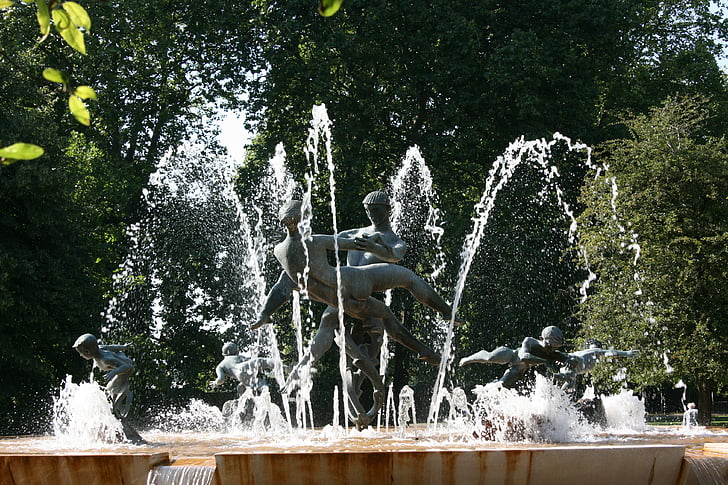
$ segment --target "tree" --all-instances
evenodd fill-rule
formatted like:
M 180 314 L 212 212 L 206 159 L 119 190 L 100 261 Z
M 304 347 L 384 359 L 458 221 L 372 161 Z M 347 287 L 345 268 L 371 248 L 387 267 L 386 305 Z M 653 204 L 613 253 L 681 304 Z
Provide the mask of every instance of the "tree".
M 602 179 L 595 180 L 585 191 L 584 200 L 588 208 L 583 215 L 584 242 L 591 256 L 592 269 L 598 276 L 591 295 L 582 307 L 585 336 L 599 338 L 607 345 L 642 349 L 643 353 L 632 368 L 629 379 L 642 387 L 681 379 L 697 388 L 701 423 L 709 424 L 712 408 L 712 392 L 723 390 L 728 362 L 728 321 L 725 316 L 728 293 L 724 285 L 728 260 L 728 155 L 725 139 L 709 137 L 705 131 L 707 103 L 697 98 L 669 98 L 662 106 L 627 122 L 634 138 L 608 144 L 601 156 L 618 185 L 616 219 L 607 207 L 611 203 L 613 186 Z
M 302 148 L 312 105 L 325 103 L 333 123 L 333 141 L 341 227 L 355 227 L 358 202 L 367 191 L 384 186 L 409 146 L 417 145 L 431 169 L 440 196 L 443 219 L 448 220 L 443 240 L 445 253 L 456 259 L 492 162 L 510 142 L 522 135 L 529 139 L 551 136 L 555 131 L 591 144 L 615 136 L 615 113 L 621 110 L 640 112 L 662 100 L 649 96 L 630 97 L 631 92 L 646 91 L 660 74 L 664 92 L 688 84 L 718 90 L 713 34 L 724 35 L 722 21 L 707 13 L 707 2 L 603 2 L 521 1 L 513 3 L 461 2 L 455 10 L 450 3 L 429 0 L 348 2 L 332 17 L 321 18 L 311 4 L 281 0 L 266 2 L 256 25 L 262 39 L 261 58 L 266 75 L 255 80 L 251 92 L 252 120 L 258 123 L 258 136 L 249 153 L 252 164 L 268 159 L 279 142 L 285 144 L 290 170 L 300 178 L 307 168 Z M 462 346 L 477 345 L 476 337 L 496 329 L 511 330 L 513 318 L 505 318 L 501 308 L 528 310 L 528 301 L 512 283 L 542 255 L 533 236 L 559 259 L 555 234 L 527 230 L 545 222 L 552 229 L 556 214 L 519 215 L 519 221 L 508 221 L 506 213 L 517 214 L 517 202 L 534 197 L 525 189 L 503 199 L 503 220 L 493 219 L 482 251 L 496 277 L 479 279 L 475 273 L 467 283 L 473 287 L 492 285 L 494 305 L 479 304 L 461 311 L 474 311 L 472 333 Z M 532 290 L 539 305 L 548 305 L 548 295 L 557 295 L 561 315 L 571 306 L 576 275 L 568 255 L 540 275 Z M 574 159 L 558 168 L 574 175 L 562 189 L 573 198 L 582 184 Z M 521 335 L 540 331 L 535 312 L 527 318 L 529 327 L 511 331 Z M 502 249 L 513 251 L 511 260 L 493 265 Z M 524 244 L 513 246 L 512 237 L 522 228 Z M 675 69 L 660 71 L 671 60 Z M 662 67 L 652 64 L 657 57 L 664 61 Z
M 41 44 L 35 10 L 49 5 L 43 0 L 34 3 L 19 2 L 1 10 L 4 25 L 0 29 L 1 85 L 0 110 L 0 146 L 20 141 L 31 141 L 45 148 L 45 155 L 33 161 L 0 166 L 0 194 L 5 208 L 0 219 L 0 260 L 0 309 L 4 344 L 0 353 L 3 369 L 3 384 L 0 407 L 9 421 L 1 423 L 4 433 L 39 432 L 44 424 L 34 417 L 20 415 L 30 402 L 48 402 L 52 391 L 68 373 L 86 377 L 88 368 L 69 348 L 77 336 L 88 331 L 99 336 L 105 302 L 114 295 L 111 277 L 131 245 L 126 228 L 141 217 L 142 189 L 160 156 L 186 138 L 201 138 L 212 154 L 222 152 L 208 123 L 216 107 L 239 107 L 251 51 L 251 29 L 246 26 L 254 7 L 248 5 L 190 2 L 103 2 L 86 6 L 94 27 L 83 34 L 85 57 L 54 34 Z M 79 125 L 69 112 L 69 98 L 79 84 L 94 86 L 100 94 L 97 101 L 89 103 L 89 126 Z M 189 358 L 180 373 L 200 383 L 201 368 L 210 364 L 204 360 L 191 370 Z M 179 345 L 191 333 L 185 326 L 162 351 Z M 208 345 L 216 360 L 220 348 L 203 331 L 199 340 Z M 171 291 L 167 308 L 182 307 L 178 293 Z M 56 2 L 53 7 L 65 11 L 74 2 Z M 55 18 L 47 25 L 51 32 L 61 26 Z M 154 349 L 139 345 L 138 350 L 155 356 Z M 37 404 L 35 411 L 47 415 L 45 404 Z M 143 377 L 131 383 L 144 388 Z M 197 160 L 199 170 L 204 170 L 204 161 Z M 47 68 L 56 69 L 49 79 Z M 151 309 L 138 309 L 142 316 Z

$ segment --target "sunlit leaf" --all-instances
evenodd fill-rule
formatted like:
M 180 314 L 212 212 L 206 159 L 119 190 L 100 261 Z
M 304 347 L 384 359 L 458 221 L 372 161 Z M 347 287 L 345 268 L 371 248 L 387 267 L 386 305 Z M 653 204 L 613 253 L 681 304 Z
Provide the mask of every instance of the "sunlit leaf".
M 340 8 L 343 3 L 343 0 L 321 0 L 320 5 L 318 9 L 318 13 L 324 17 L 328 17 L 334 15 Z
M 44 154 L 44 149 L 37 145 L 26 143 L 16 143 L 14 144 L 0 149 L 0 158 L 5 159 L 1 162 L 6 165 L 7 165 L 17 160 L 31 160 L 39 157 Z
M 91 26 L 91 20 L 85 9 L 76 2 L 68 1 L 62 4 L 63 9 L 68 13 L 70 17 L 72 22 L 78 27 L 84 28 L 86 30 L 90 30 Z
M 72 94 L 69 98 L 69 108 L 71 112 L 78 122 L 86 126 L 90 126 L 90 114 L 83 101 L 78 97 Z
M 45 79 L 49 81 L 54 82 L 65 84 L 64 76 L 62 72 L 56 69 L 52 68 L 45 68 L 42 74 Z
M 85 43 L 83 33 L 72 23 L 69 15 L 66 11 L 59 9 L 54 9 L 52 12 L 52 16 L 56 27 L 62 38 L 73 48 L 82 54 L 86 54 Z
M 64 30 L 68 28 L 72 25 L 70 17 L 67 12 L 59 9 L 53 9 L 52 13 L 52 17 L 55 25 L 58 30 Z
M 36 0 L 37 10 L 36 14 L 40 29 L 41 35 L 45 38 L 49 34 L 50 30 L 50 13 L 47 4 L 45 0 Z
M 0 9 L 3 9 L 11 6 L 15 3 L 9 0 L 0 0 Z
M 93 88 L 89 86 L 80 86 L 75 89 L 73 94 L 78 97 L 82 99 L 97 99 L 97 96 Z

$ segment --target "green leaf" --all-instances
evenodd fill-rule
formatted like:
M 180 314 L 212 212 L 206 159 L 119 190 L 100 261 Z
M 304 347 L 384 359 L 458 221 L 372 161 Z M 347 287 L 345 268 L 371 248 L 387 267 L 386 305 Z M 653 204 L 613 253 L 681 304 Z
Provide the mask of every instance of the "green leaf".
M 9 0 L 0 0 L 0 9 L 3 9 L 11 6 L 15 3 Z
M 327 17 L 334 15 L 340 8 L 343 3 L 343 0 L 322 0 L 318 9 L 318 13 L 322 16 Z
M 63 9 L 68 13 L 70 17 L 72 22 L 78 27 L 80 27 L 88 31 L 91 29 L 91 20 L 85 9 L 79 4 L 71 1 L 67 1 L 62 4 Z
M 60 71 L 56 69 L 52 68 L 45 68 L 42 74 L 45 79 L 49 81 L 64 84 L 66 83 L 64 74 Z
M 26 143 L 16 143 L 14 144 L 0 149 L 0 158 L 3 158 L 2 163 L 7 165 L 17 160 L 31 160 L 39 157 L 44 154 L 44 149 L 37 145 Z
M 66 11 L 58 9 L 53 9 L 52 15 L 56 28 L 61 36 L 72 48 L 85 55 L 86 53 L 84 37 L 82 32 L 72 23 L 71 18 Z
M 86 86 L 80 86 L 75 89 L 73 94 L 78 97 L 82 99 L 97 99 L 97 96 L 93 88 Z
M 78 122 L 86 126 L 90 126 L 90 114 L 83 101 L 77 96 L 71 95 L 69 98 L 69 108 L 71 112 L 74 116 Z
M 43 39 L 49 34 L 50 30 L 50 15 L 49 11 L 48 6 L 45 0 L 36 0 L 37 10 L 36 16 L 40 27 L 40 31 Z

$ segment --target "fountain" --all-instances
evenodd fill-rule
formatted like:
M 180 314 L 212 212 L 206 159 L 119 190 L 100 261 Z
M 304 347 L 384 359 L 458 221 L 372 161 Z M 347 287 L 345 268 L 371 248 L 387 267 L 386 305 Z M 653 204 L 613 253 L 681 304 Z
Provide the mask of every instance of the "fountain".
M 281 386 L 305 395 L 311 393 L 308 365 L 296 366 L 298 383 L 283 380 L 284 368 L 276 351 L 275 332 L 250 310 L 249 321 L 259 320 L 261 337 L 242 357 L 236 348 L 227 348 L 215 383 L 229 376 L 241 382 L 236 408 L 253 410 L 246 426 L 233 422 L 216 407 L 199 402 L 161 417 L 152 429 L 141 431 L 146 443 L 134 444 L 119 438 L 124 428 L 114 427 L 114 420 L 85 437 L 90 426 L 68 419 L 73 426 L 58 427 L 55 436 L 0 439 L 0 484 L 31 484 L 51 482 L 62 484 L 252 484 L 333 482 L 345 484 L 396 483 L 543 483 L 583 482 L 689 485 L 708 482 L 726 472 L 728 434 L 697 427 L 653 429 L 644 425 L 644 405 L 628 391 L 617 396 L 602 396 L 606 424 L 598 427 L 587 422 L 578 413 L 566 389 L 537 374 L 535 386 L 525 394 L 503 386 L 485 383 L 473 390 L 476 399 L 468 403 L 468 392 L 459 388 L 448 389 L 443 385 L 452 359 L 450 348 L 459 302 L 472 259 L 500 187 L 507 183 L 516 165 L 536 152 L 548 152 L 548 142 L 514 143 L 496 164 L 475 214 L 473 232 L 467 239 L 452 307 L 437 301 L 432 305 L 446 317 L 438 331 L 444 341 L 439 371 L 426 429 L 416 423 L 414 392 L 405 385 L 396 402 L 391 387 L 387 390 L 380 377 L 387 360 L 368 350 L 381 348 L 381 327 L 406 341 L 384 308 L 369 297 L 333 291 L 359 270 L 338 264 L 327 269 L 329 287 L 321 288 L 321 276 L 307 266 L 316 256 L 307 245 L 304 261 L 276 252 L 292 282 L 301 273 L 313 277 L 299 288 L 303 298 L 320 298 L 333 309 L 342 309 L 366 322 L 378 316 L 369 326 L 365 343 L 354 339 L 342 312 L 334 312 L 341 351 L 342 399 L 334 392 L 334 422 L 322 429 L 306 429 L 305 415 L 293 426 L 285 393 L 282 410 L 271 398 L 266 386 L 255 383 L 255 372 L 244 365 L 253 359 L 263 359 Z M 58 405 L 69 417 L 78 412 L 105 420 L 114 417 L 101 389 L 94 382 L 75 384 L 67 380 Z M 304 191 L 303 202 L 281 217 L 291 233 L 302 231 L 301 238 L 314 237 L 305 216 L 300 226 L 295 216 L 310 214 L 310 187 Z M 360 371 L 373 383 L 376 407 L 368 410 L 355 400 L 361 389 L 352 376 Z M 263 247 L 246 215 L 236 209 L 243 223 L 239 232 L 253 249 Z M 328 235 L 326 241 L 336 249 L 357 248 L 356 243 Z M 292 198 L 293 189 L 282 182 L 278 203 Z M 264 293 L 256 281 L 246 289 L 262 301 Z M 559 370 L 568 383 L 581 369 L 567 368 Z M 339 415 L 358 425 L 356 430 L 339 425 Z M 449 412 L 442 423 L 438 416 L 441 403 L 448 404 Z M 299 358 L 305 360 L 298 314 Z M 429 348 L 410 342 L 427 361 Z M 374 425 L 382 410 L 386 413 L 384 429 Z M 599 360 L 582 354 L 583 369 Z M 314 154 L 320 149 L 315 135 L 308 144 Z M 327 157 L 333 195 L 333 167 L 328 148 Z M 262 272 L 257 255 L 251 271 L 259 276 Z M 546 164 L 542 167 L 548 181 L 556 177 Z M 305 398 L 296 404 L 297 412 L 307 408 Z M 214 324 L 222 328 L 230 323 L 223 319 Z M 701 446 L 710 456 L 701 460 Z M 389 430 L 390 414 L 397 423 Z M 234 369 L 226 373 L 226 358 Z M 318 116 L 316 126 L 327 128 Z M 442 229 L 432 222 L 435 233 Z

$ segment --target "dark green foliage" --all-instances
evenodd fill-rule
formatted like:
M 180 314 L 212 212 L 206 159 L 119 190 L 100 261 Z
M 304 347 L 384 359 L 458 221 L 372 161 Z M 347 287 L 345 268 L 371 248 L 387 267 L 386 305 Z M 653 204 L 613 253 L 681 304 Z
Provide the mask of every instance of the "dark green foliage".
M 599 276 L 593 294 L 582 308 L 586 334 L 593 333 L 608 345 L 643 349 L 644 354 L 631 369 L 630 380 L 640 386 L 654 385 L 666 380 L 681 380 L 701 391 L 699 406 L 703 423 L 710 418 L 710 392 L 723 389 L 728 353 L 725 312 L 726 294 L 725 288 L 728 222 L 728 161 L 725 140 L 706 136 L 704 118 L 710 111 L 705 103 L 691 98 L 672 98 L 648 115 L 628 122 L 635 138 L 609 145 L 602 156 L 619 185 L 618 215 L 626 232 L 622 232 L 604 209 L 606 188 L 602 179 L 590 184 L 583 197 L 589 209 L 584 213 L 586 246 L 593 255 L 591 264 Z M 628 246 L 632 232 L 637 235 L 641 250 L 635 266 L 635 254 Z
M 84 57 L 54 36 L 40 43 L 34 4 L 19 3 L 0 12 L 0 147 L 27 141 L 45 148 L 43 157 L 0 167 L 0 395 L 1 433 L 39 431 L 48 407 L 27 415 L 28 403 L 46 402 L 67 373 L 85 379 L 89 365 L 69 348 L 79 334 L 111 327 L 106 337 L 135 343 L 129 353 L 139 368 L 133 382 L 139 416 L 163 401 L 182 404 L 193 395 L 204 395 L 224 339 L 247 342 L 248 295 L 235 254 L 221 267 L 215 259 L 221 244 L 205 224 L 231 230 L 230 211 L 205 221 L 176 201 L 165 207 L 162 231 L 154 241 L 162 262 L 156 267 L 144 259 L 115 288 L 112 276 L 134 245 L 126 230 L 146 217 L 141 192 L 160 157 L 192 137 L 206 146 L 206 155 L 189 161 L 190 169 L 204 173 L 222 149 L 215 140 L 214 105 L 246 109 L 257 135 L 236 186 L 244 202 L 260 199 L 258 180 L 277 143 L 284 143 L 292 175 L 301 183 L 308 166 L 303 151 L 313 104 L 325 103 L 332 122 L 339 230 L 368 224 L 360 202 L 368 191 L 385 188 L 409 146 L 418 145 L 432 171 L 445 231 L 443 246 L 450 271 L 435 282 L 443 295 L 451 300 L 460 249 L 493 160 L 517 137 L 549 137 L 556 131 L 591 144 L 632 135 L 619 121 L 624 113 L 645 114 L 676 92 L 709 96 L 703 111 L 712 115 L 682 139 L 691 142 L 672 151 L 664 143 L 671 125 L 631 127 L 641 137 L 634 145 L 606 144 L 599 153 L 620 177 L 620 215 L 639 229 L 641 281 L 634 282 L 633 254 L 618 245 L 630 237 L 611 223 L 610 185 L 591 187 L 581 206 L 574 200 L 583 183 L 582 158 L 566 154 L 556 156 L 565 199 L 578 215 L 598 278 L 582 314 L 572 315 L 577 287 L 586 275 L 563 235 L 568 224 L 548 189 L 545 204 L 538 201 L 539 175 L 528 169 L 521 170 L 500 196 L 467 283 L 460 314 L 468 323 L 455 334 L 456 356 L 500 344 L 515 346 L 547 324 L 559 324 L 571 338 L 583 324 L 582 334 L 654 351 L 629 366 L 635 383 L 645 386 L 673 377 L 661 374 L 663 349 L 678 374 L 696 376 L 704 393 L 725 381 L 725 295 L 721 294 L 725 265 L 724 144 L 712 138 L 725 132 L 728 115 L 726 77 L 715 64 L 716 39 L 726 39 L 727 20 L 709 12 L 709 2 L 470 1 L 458 4 L 430 0 L 345 2 L 335 16 L 319 16 L 316 3 L 284 0 L 241 3 L 130 0 L 84 4 L 93 22 Z M 421 403 L 428 400 L 434 371 L 397 344 L 392 344 L 395 391 L 409 382 Z M 339 381 L 334 350 L 322 360 L 316 379 L 316 410 L 324 420 L 331 409 L 331 390 Z M 239 318 L 239 323 L 223 335 L 202 328 L 189 317 L 191 284 L 215 296 L 197 309 L 200 319 Z M 426 312 L 399 294 L 393 308 L 417 336 L 438 342 Z M 99 99 L 86 101 L 92 117 L 90 127 L 80 126 L 68 111 L 68 89 L 81 85 L 94 87 Z M 314 230 L 332 231 L 326 171 L 316 174 Z M 500 375 L 502 367 L 481 366 L 449 374 L 453 383 L 468 387 Z M 297 360 L 287 307 L 276 319 L 280 349 L 286 364 Z M 431 251 L 409 240 L 413 250 L 404 264 L 427 276 Z M 109 299 L 123 295 L 123 325 L 101 316 Z M 279 238 L 274 208 L 266 206 L 263 224 L 269 243 Z M 156 296 L 167 325 L 158 335 L 151 331 Z M 68 88 L 42 77 L 47 66 L 68 75 Z M 279 271 L 269 253 L 263 272 L 271 284 Z M 304 333 L 312 334 L 322 308 L 316 306 Z M 644 334 L 648 314 L 659 323 Z M 161 284 L 154 283 L 154 270 L 168 276 Z M 635 294 L 638 284 L 654 304 Z

